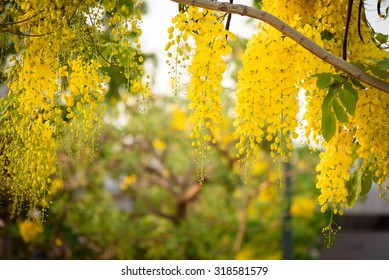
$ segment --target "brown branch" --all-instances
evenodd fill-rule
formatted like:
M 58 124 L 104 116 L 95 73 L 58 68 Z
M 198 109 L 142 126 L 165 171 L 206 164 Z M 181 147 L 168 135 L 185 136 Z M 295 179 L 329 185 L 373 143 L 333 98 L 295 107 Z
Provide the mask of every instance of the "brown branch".
M 12 22 L 0 23 L 0 26 L 7 26 L 19 24 L 26 22 L 30 20 L 39 15 L 40 14 L 36 14 L 32 16 L 31 17 L 20 21 Z M 40 11 L 42 12 L 45 10 Z
M 389 94 L 389 83 L 368 74 L 360 69 L 336 56 L 324 49 L 304 35 L 273 15 L 265 11 L 256 9 L 245 5 L 237 4 L 232 4 L 225 2 L 217 2 L 206 0 L 170 0 L 174 2 L 199 7 L 207 9 L 245 16 L 252 18 L 258 19 L 270 25 L 280 31 L 284 35 L 297 43 L 322 60 L 330 64 L 336 68 L 361 81 L 373 87 L 383 91 Z
M 0 28 L 0 33 L 8 33 L 19 36 L 34 37 L 41 37 L 49 35 L 53 33 L 55 32 L 51 32 L 43 34 L 37 34 L 23 33 L 19 31 L 14 30 L 10 28 Z
M 176 199 L 178 199 L 179 195 L 174 191 L 171 184 L 169 180 L 165 179 L 163 175 L 160 171 L 155 168 L 151 166 L 145 166 L 141 169 L 144 169 L 148 175 L 149 174 L 153 173 L 158 176 L 153 181 L 153 178 L 150 179 L 151 181 L 157 185 L 162 187 L 164 189 Z
M 197 197 L 197 196 L 200 192 L 203 186 L 200 184 L 197 183 L 188 188 L 185 193 L 179 198 L 179 202 L 181 203 L 185 203 L 189 202 Z
M 23 33 L 17 30 L 14 30 L 10 28 L 6 28 L 6 26 L 11 26 L 23 23 L 29 21 L 35 17 L 39 15 L 40 14 L 35 14 L 35 15 L 27 19 L 20 21 L 15 22 L 11 22 L 0 24 L 0 33 L 8 33 L 19 36 L 34 37 L 40 37 L 49 35 L 54 33 L 54 31 L 43 34 L 37 34 Z M 74 13 L 71 16 L 68 21 L 68 23 L 70 22 L 76 13 L 77 12 L 77 8 Z M 46 10 L 42 10 L 40 12 L 42 13 Z M 61 9 L 62 10 L 64 9 L 64 5 Z M 41 18 L 42 21 L 45 18 Z M 62 26 L 61 26 L 60 29 L 64 27 Z
M 242 199 L 244 199 L 242 207 L 239 210 L 238 208 L 239 225 L 236 238 L 233 247 L 233 253 L 235 257 L 235 259 L 237 255 L 241 249 L 247 230 L 247 226 L 248 216 L 249 207 L 252 202 L 257 196 L 260 192 L 270 187 L 271 183 L 270 181 L 263 181 L 253 193 L 249 194 L 245 197 Z
M 237 231 L 237 235 L 233 246 L 233 253 L 235 257 L 235 259 L 241 249 L 246 232 L 247 227 L 248 209 L 249 204 L 246 200 L 244 203 L 245 204 L 242 208 L 238 210 L 239 222 L 239 226 Z

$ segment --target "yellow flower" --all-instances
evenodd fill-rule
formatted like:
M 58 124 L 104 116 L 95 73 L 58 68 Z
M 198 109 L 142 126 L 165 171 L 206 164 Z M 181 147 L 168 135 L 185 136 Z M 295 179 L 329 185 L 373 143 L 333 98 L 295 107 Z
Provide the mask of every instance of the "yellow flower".
M 177 108 L 176 107 L 173 111 L 172 116 L 171 127 L 176 130 L 180 131 L 184 131 L 188 126 L 188 122 L 185 111 L 181 109 Z
M 37 238 L 39 234 L 43 232 L 43 230 L 41 226 L 36 222 L 28 220 L 25 220 L 19 224 L 19 233 L 22 238 L 24 242 L 29 243 L 36 241 Z
M 122 190 L 127 190 L 129 187 L 134 185 L 137 181 L 137 176 L 134 174 L 130 174 L 132 175 L 129 175 L 123 178 L 123 179 L 120 185 Z
M 305 218 L 312 218 L 315 212 L 316 206 L 317 206 L 315 200 L 314 200 L 310 198 L 301 196 L 298 196 L 294 198 L 290 211 L 291 215 L 293 216 Z
M 165 149 L 166 151 L 167 146 L 166 142 L 165 142 L 161 140 L 157 139 L 152 142 L 152 146 L 153 146 L 155 150 L 163 152 Z
M 63 243 L 62 239 L 58 238 L 55 238 L 54 242 L 57 247 L 61 247 L 63 244 Z
M 268 163 L 266 161 L 258 160 L 253 163 L 252 170 L 253 174 L 260 174 L 264 173 L 267 169 L 268 167 Z
M 142 85 L 140 81 L 141 80 L 137 80 L 132 84 L 131 88 L 131 92 L 133 93 L 137 93 L 141 91 L 142 89 Z
M 236 260 L 249 260 L 253 259 L 253 254 L 254 256 L 252 249 L 248 249 L 246 248 L 244 249 L 240 249 L 238 253 L 235 257 Z
M 53 195 L 57 193 L 63 186 L 63 181 L 59 179 L 54 179 L 51 183 L 50 195 Z

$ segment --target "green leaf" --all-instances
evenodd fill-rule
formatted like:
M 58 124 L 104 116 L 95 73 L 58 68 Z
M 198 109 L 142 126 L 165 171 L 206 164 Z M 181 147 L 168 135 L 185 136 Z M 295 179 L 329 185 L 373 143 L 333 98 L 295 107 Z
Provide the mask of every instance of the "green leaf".
M 332 104 L 333 101 L 340 86 L 336 85 L 330 85 L 329 89 L 326 95 L 323 100 L 321 108 L 322 108 L 322 127 L 321 125 L 322 134 L 324 138 L 327 142 L 329 142 L 335 133 L 336 129 L 336 120 L 334 115 L 331 110 Z
M 382 70 L 386 70 L 389 69 L 389 58 L 388 58 L 381 60 L 378 64 L 378 66 L 377 64 L 378 69 Z
M 331 32 L 327 30 L 323 30 L 320 34 L 321 36 L 321 40 L 329 40 L 333 38 L 334 36 Z
M 366 88 L 365 86 L 362 86 L 364 85 L 360 83 L 359 80 L 355 79 L 356 78 L 351 78 L 351 81 L 353 85 L 363 90 L 367 89 Z
M 351 177 L 349 181 L 347 181 L 345 185 L 346 185 L 348 192 L 347 201 L 347 205 L 350 206 L 354 205 L 358 198 L 358 196 L 361 192 L 361 173 L 359 169 L 357 169 Z
M 331 85 L 326 95 L 323 100 L 322 105 L 322 110 L 329 109 L 331 108 L 331 104 L 333 100 L 336 95 L 337 91 L 339 87 L 336 85 Z
M 361 190 L 360 195 L 364 198 L 370 190 L 372 186 L 372 177 L 370 171 L 366 168 L 363 173 L 361 179 Z
M 352 206 L 355 202 L 357 198 L 356 192 L 355 192 L 353 187 L 354 185 L 354 176 L 351 176 L 350 180 L 345 183 L 345 185 L 348 191 L 347 201 L 347 205 L 350 206 Z
M 379 60 L 371 57 L 367 59 L 375 63 L 376 65 L 379 61 Z
M 346 90 L 352 93 L 356 101 L 358 101 L 358 99 L 359 99 L 357 90 L 354 89 L 351 83 L 347 82 L 343 85 L 343 86 L 345 90 Z
M 189 6 L 184 4 L 179 4 L 178 7 L 178 9 L 180 13 L 184 13 L 188 11 Z
M 388 34 L 386 34 L 378 33 L 375 37 L 377 41 L 381 44 L 385 44 L 388 40 Z
M 337 82 L 342 83 L 343 83 L 347 80 L 342 76 L 337 74 L 333 74 L 331 75 Z
M 347 110 L 350 115 L 354 115 L 355 114 L 356 104 L 356 100 L 353 94 L 349 91 L 343 88 L 341 88 L 338 90 L 338 94 L 340 101 L 341 99 L 342 104 Z
M 378 77 L 382 79 L 388 79 L 389 77 L 389 71 L 383 70 L 381 70 L 378 66 L 378 64 L 370 69 L 373 74 Z
M 336 131 L 336 120 L 334 115 L 330 108 L 322 108 L 322 124 L 321 128 L 322 134 L 326 142 L 329 142 L 334 135 Z
M 337 99 L 334 99 L 332 103 L 333 108 L 337 119 L 339 122 L 346 123 L 348 122 L 348 117 L 346 112 L 344 108 L 338 103 Z
M 364 71 L 368 70 L 367 69 L 366 65 L 363 65 L 365 64 L 359 62 L 355 62 L 351 61 L 350 63 L 356 67 Z
M 318 78 L 316 82 L 316 86 L 320 89 L 324 89 L 330 86 L 332 79 L 331 74 L 329 73 L 323 73 L 321 74 L 317 74 Z

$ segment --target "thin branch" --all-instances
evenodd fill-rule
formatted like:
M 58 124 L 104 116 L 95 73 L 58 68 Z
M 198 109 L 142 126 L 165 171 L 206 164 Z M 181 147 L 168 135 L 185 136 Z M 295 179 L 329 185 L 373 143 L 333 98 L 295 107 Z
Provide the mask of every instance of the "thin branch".
M 242 198 L 244 199 L 242 207 L 238 210 L 239 221 L 239 225 L 236 237 L 233 248 L 233 251 L 235 258 L 241 249 L 247 230 L 247 224 L 249 207 L 253 200 L 257 197 L 260 192 L 266 189 L 271 185 L 271 181 L 265 181 L 260 184 L 258 188 L 254 190 L 255 191 L 251 193 Z
M 232 4 L 225 2 L 217 2 L 206 0 L 170 0 L 174 2 L 199 7 L 207 9 L 245 16 L 252 18 L 258 19 L 270 25 L 280 31 L 282 34 L 291 39 L 324 61 L 330 64 L 336 68 L 361 81 L 373 87 L 383 91 L 389 94 L 389 83 L 368 74 L 360 69 L 336 56 L 324 49 L 304 35 L 273 15 L 265 11 L 256 9 L 245 5 L 237 4 Z
M 343 43 L 343 54 L 342 56 L 343 60 L 347 60 L 347 43 L 349 28 L 350 23 L 351 19 L 353 2 L 355 0 L 348 0 L 347 11 L 346 23 L 345 28 Z
M 153 174 L 157 175 L 155 179 L 151 178 L 151 181 L 157 185 L 161 186 L 164 189 L 176 199 L 178 199 L 179 195 L 173 189 L 170 182 L 166 179 L 164 177 L 162 173 L 157 169 L 153 167 L 148 165 L 149 166 L 145 166 L 141 169 L 144 169 L 147 173 L 148 174 Z
M 36 14 L 32 16 L 31 17 L 20 21 L 12 22 L 0 23 L 0 26 L 7 26 L 19 24 L 26 22 L 30 20 L 39 15 L 40 14 Z M 45 10 L 40 11 L 42 12 Z
M 179 201 L 179 203 L 186 203 L 193 200 L 193 199 L 197 197 L 197 196 L 200 192 L 202 189 L 203 185 L 197 183 L 189 187 L 184 194 L 180 196 Z
M 41 37 L 49 35 L 53 33 L 55 32 L 51 32 L 43 34 L 37 34 L 23 33 L 19 31 L 16 31 L 10 28 L 0 28 L 0 33 L 9 33 L 14 35 L 30 37 Z

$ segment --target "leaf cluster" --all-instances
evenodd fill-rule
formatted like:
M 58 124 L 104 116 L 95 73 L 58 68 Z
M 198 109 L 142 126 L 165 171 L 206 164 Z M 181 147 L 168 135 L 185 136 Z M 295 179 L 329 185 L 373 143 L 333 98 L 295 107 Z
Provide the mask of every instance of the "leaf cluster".
M 372 186 L 372 175 L 369 169 L 361 165 L 361 166 L 356 169 L 352 175 L 349 181 L 346 182 L 346 186 L 348 190 L 348 192 L 347 203 L 350 207 L 354 205 L 358 199 L 359 195 L 363 198 L 365 198 L 367 194 L 370 190 Z
M 389 80 L 389 58 L 385 58 L 381 60 L 370 58 L 371 63 L 370 64 L 358 62 L 359 63 L 353 62 L 352 64 L 357 67 L 366 72 L 370 72 L 374 75 L 381 79 L 385 80 Z M 387 37 L 386 35 L 386 39 L 387 41 Z
M 337 74 L 327 73 L 315 74 L 317 78 L 316 85 L 320 90 L 326 90 L 326 94 L 323 100 L 321 108 L 322 110 L 322 118 L 321 129 L 324 139 L 329 142 L 335 134 L 337 126 L 337 121 L 341 123 L 349 123 L 349 116 L 354 116 L 358 99 L 358 91 L 354 88 L 356 87 L 360 89 L 365 89 L 365 87 L 356 79 Z

